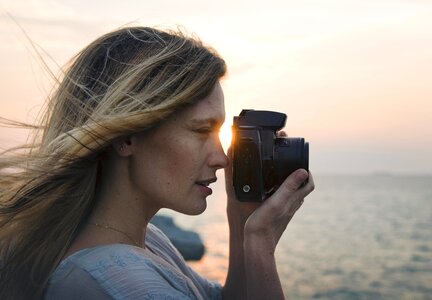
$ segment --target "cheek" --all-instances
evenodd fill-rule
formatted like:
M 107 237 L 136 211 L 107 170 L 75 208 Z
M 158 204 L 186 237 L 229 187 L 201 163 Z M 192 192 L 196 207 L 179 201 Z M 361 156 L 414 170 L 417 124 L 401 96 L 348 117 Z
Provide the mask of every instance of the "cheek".
M 142 155 L 138 164 L 136 164 L 137 170 L 141 175 L 139 185 L 145 189 L 162 189 L 161 192 L 178 193 L 186 192 L 197 179 L 198 164 L 197 154 L 192 151 L 194 148 L 191 143 L 183 142 L 179 140 L 173 140 L 172 143 L 161 145 L 152 149 L 154 151 L 146 151 L 145 155 Z
M 166 159 L 164 162 L 164 168 L 166 171 L 167 182 L 174 186 L 178 185 L 185 185 L 193 182 L 196 180 L 198 168 L 198 163 L 196 155 L 192 150 L 191 144 L 176 142 L 174 147 L 170 147 L 165 154 Z

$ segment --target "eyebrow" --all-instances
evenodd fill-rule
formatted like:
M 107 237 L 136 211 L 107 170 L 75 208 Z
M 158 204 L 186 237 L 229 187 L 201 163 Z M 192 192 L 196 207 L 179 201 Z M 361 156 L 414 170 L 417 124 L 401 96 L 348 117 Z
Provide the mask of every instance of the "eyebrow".
M 207 124 L 216 125 L 223 124 L 224 122 L 224 120 L 212 118 L 206 118 L 204 119 L 192 119 L 190 122 L 194 125 L 200 125 Z

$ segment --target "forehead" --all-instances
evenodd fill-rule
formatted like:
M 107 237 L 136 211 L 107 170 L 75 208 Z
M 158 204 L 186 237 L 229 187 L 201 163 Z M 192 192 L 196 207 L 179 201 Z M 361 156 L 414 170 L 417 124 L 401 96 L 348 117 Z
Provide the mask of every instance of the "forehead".
M 215 86 L 210 94 L 205 98 L 188 108 L 184 110 L 183 115 L 187 120 L 195 121 L 206 120 L 212 120 L 219 123 L 223 123 L 225 119 L 224 97 L 222 89 L 219 82 Z

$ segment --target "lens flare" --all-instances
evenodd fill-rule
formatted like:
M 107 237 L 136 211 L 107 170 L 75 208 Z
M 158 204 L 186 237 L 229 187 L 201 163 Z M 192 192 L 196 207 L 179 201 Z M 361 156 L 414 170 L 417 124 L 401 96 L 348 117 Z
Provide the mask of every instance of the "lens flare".
M 219 136 L 223 149 L 224 149 L 226 153 L 231 143 L 232 136 L 231 125 L 231 124 L 224 123 L 220 130 L 219 135 Z

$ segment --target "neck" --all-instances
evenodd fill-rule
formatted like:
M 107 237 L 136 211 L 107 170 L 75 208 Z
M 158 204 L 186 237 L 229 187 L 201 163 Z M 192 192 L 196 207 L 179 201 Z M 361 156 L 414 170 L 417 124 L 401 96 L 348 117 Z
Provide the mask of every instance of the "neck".
M 160 207 L 153 207 L 144 197 L 139 189 L 135 186 L 131 177 L 130 167 L 131 161 L 129 157 L 120 157 L 111 151 L 103 162 L 99 186 L 96 198 L 96 205 L 88 222 L 107 225 L 123 232 L 130 236 L 135 241 L 142 242 L 144 238 L 147 225 L 150 220 L 158 211 Z
M 105 224 L 101 224 L 94 222 L 90 222 L 89 225 L 92 225 L 102 229 L 115 232 L 121 234 L 129 240 L 129 242 L 138 247 L 143 247 L 146 245 L 141 241 L 139 242 L 132 237 L 126 232 L 110 225 Z
M 101 174 L 98 190 L 95 196 L 95 205 L 87 223 L 95 223 L 104 226 L 115 228 L 117 231 L 87 224 L 78 235 L 72 244 L 64 257 L 85 248 L 89 248 L 101 245 L 117 243 L 138 244 L 145 248 L 144 243 L 147 225 L 151 218 L 156 214 L 159 209 L 151 206 L 132 188 L 127 167 L 127 163 L 119 161 L 104 161 Z
M 133 244 L 144 245 L 145 232 L 149 221 L 157 211 L 152 211 L 146 208 L 143 201 L 127 193 L 128 188 L 123 188 L 117 184 L 110 185 L 108 184 L 97 194 L 96 205 L 89 219 L 88 223 L 97 227 L 105 229 L 105 235 L 115 236 L 118 238 L 126 238 L 129 242 L 133 241 Z

